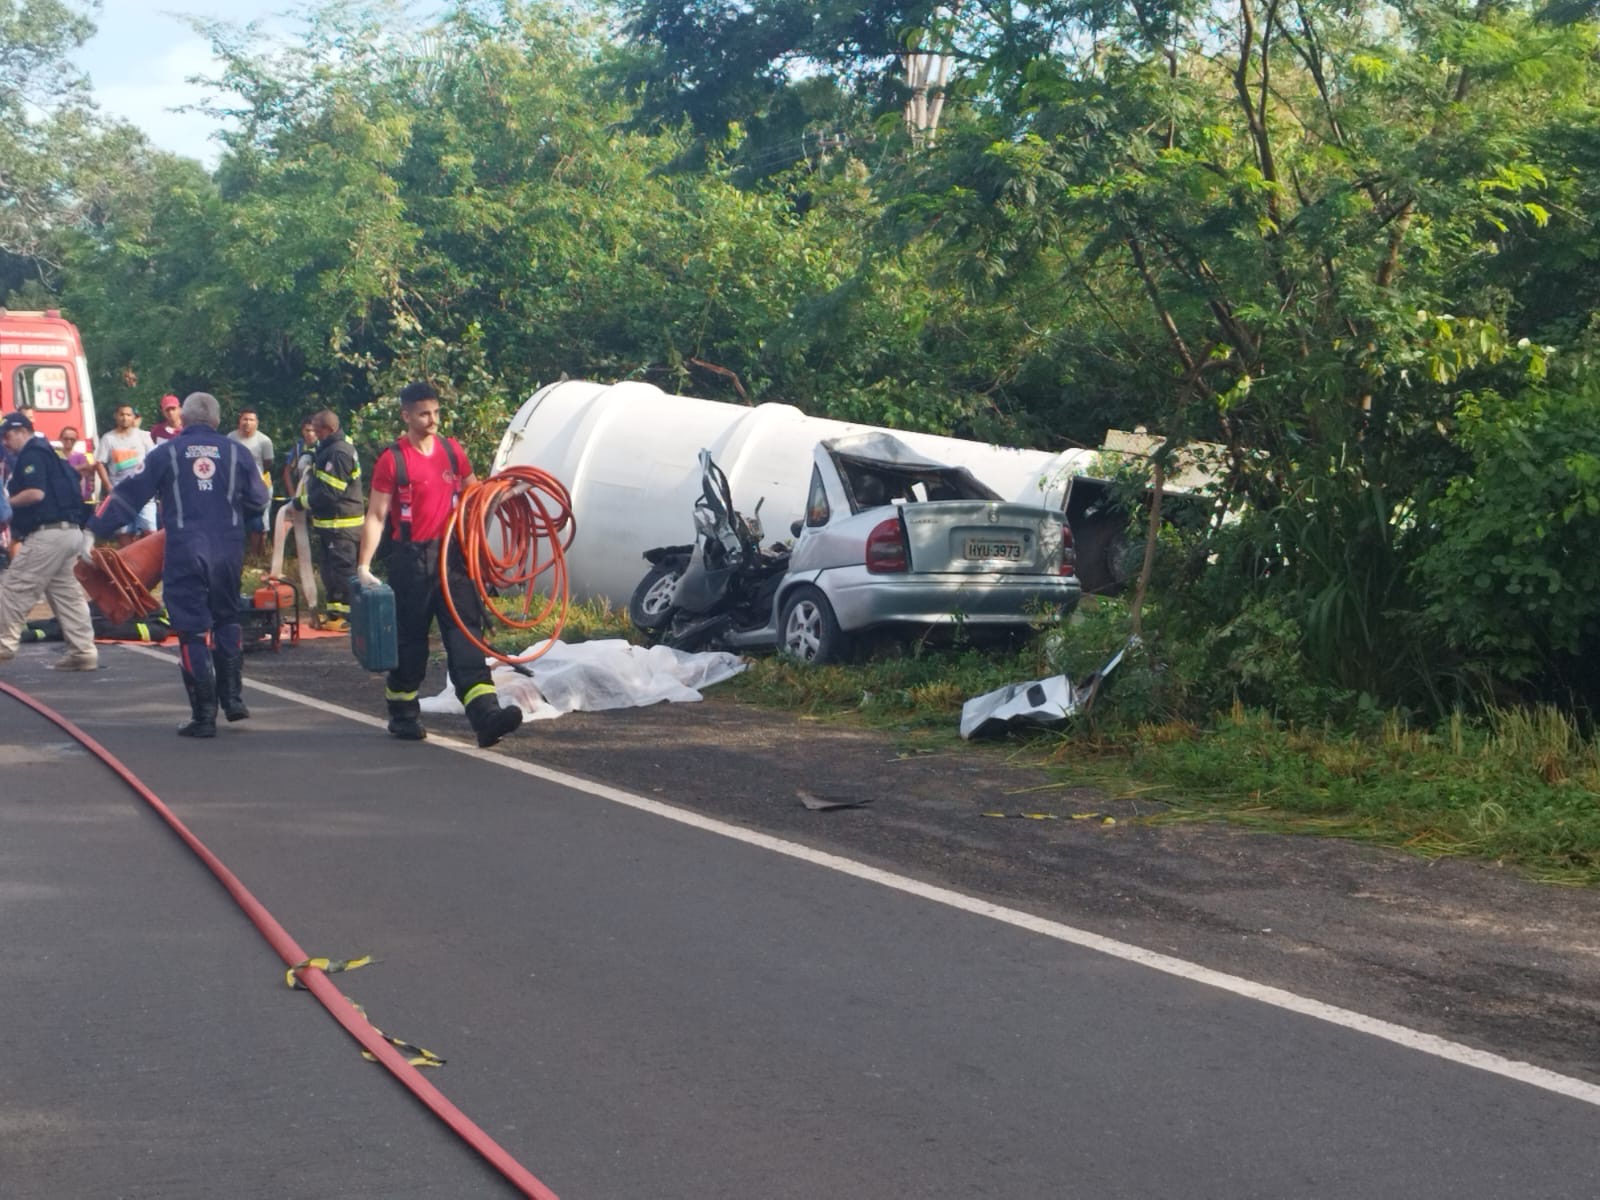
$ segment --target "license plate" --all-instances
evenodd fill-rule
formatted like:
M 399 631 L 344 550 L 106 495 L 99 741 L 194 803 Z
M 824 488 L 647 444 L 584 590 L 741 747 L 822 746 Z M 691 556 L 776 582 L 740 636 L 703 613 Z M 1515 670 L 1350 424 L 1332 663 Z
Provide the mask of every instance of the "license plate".
M 1020 561 L 1024 555 L 1021 540 L 1005 538 L 967 538 L 965 545 L 965 559 L 970 560 L 991 560 Z

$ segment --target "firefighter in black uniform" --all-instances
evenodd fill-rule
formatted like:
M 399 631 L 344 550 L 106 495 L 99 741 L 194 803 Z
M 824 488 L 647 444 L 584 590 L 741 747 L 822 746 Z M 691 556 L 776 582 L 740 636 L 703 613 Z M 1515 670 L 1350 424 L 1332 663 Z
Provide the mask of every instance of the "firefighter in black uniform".
M 88 526 L 99 536 L 109 536 L 130 521 L 153 497 L 160 496 L 166 542 L 161 595 L 179 640 L 182 678 L 191 703 L 191 720 L 178 727 L 179 736 L 214 738 L 219 702 L 230 723 L 250 716 L 242 698 L 242 633 L 238 615 L 248 515 L 264 512 L 272 497 L 247 447 L 217 432 L 221 407 L 211 394 L 195 392 L 182 402 L 182 433 L 157 445 L 147 456 L 142 471 L 118 484 Z
M 426 736 L 420 721 L 419 689 L 427 671 L 430 626 L 437 622 L 446 653 L 450 679 L 481 747 L 491 746 L 520 726 L 523 716 L 520 707 L 500 705 L 484 656 L 451 617 L 442 597 L 440 567 L 444 534 L 460 493 L 476 481 L 464 451 L 455 440 L 437 434 L 439 399 L 431 384 L 420 381 L 407 385 L 399 395 L 406 433 L 373 464 L 369 506 L 362 532 L 357 575 L 364 587 L 378 583 L 369 570 L 387 527 L 394 540 L 387 567 L 395 599 L 398 664 L 387 676 L 385 694 L 389 716 L 388 733 L 403 740 L 420 740 Z M 461 620 L 481 629 L 486 621 L 477 593 L 456 554 L 449 556 L 449 592 Z
M 318 541 L 324 603 L 320 627 L 327 630 L 348 631 L 350 585 L 355 572 L 366 505 L 360 466 L 353 446 L 341 435 L 339 417 L 331 410 L 322 410 L 310 418 L 317 441 L 312 468 L 304 474 L 295 503 L 308 510 Z

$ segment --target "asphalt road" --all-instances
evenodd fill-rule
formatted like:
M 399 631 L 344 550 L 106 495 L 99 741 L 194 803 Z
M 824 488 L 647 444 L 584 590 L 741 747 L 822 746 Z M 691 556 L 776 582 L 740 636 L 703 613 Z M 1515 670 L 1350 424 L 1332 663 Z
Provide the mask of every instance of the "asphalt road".
M 790 1197 L 1591 1197 L 1600 1192 L 1597 1106 L 1092 951 L 508 769 L 495 755 L 392 742 L 370 725 L 251 691 L 255 719 L 196 744 L 172 736 L 183 707 L 173 664 L 110 646 L 94 676 L 51 673 L 49 651 L 29 647 L 0 677 L 66 714 L 138 773 L 314 955 L 378 955 L 378 965 L 334 978 L 379 1026 L 445 1056 L 432 1082 L 564 1199 L 779 1200 Z M 494 1197 L 511 1191 L 358 1049 L 306 993 L 286 990 L 277 958 L 195 857 L 104 767 L 14 700 L 0 695 L 0 1195 L 7 1197 Z

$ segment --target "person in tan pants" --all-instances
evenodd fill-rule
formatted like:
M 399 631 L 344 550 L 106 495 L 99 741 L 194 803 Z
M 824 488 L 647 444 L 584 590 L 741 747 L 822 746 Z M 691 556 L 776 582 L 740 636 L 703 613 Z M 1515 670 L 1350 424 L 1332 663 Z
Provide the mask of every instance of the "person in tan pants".
M 12 534 L 22 542 L 13 546 L 10 566 L 0 577 L 0 663 L 14 658 L 28 613 L 41 598 L 48 600 L 68 646 L 68 653 L 54 665 L 58 670 L 96 670 L 98 661 L 87 597 L 73 572 L 74 565 L 92 546 L 92 538 L 83 530 L 84 509 L 77 475 L 60 459 L 47 439 L 35 435 L 31 421 L 23 412 L 13 412 L 0 419 L 0 440 L 16 460 L 7 486 L 12 511 Z

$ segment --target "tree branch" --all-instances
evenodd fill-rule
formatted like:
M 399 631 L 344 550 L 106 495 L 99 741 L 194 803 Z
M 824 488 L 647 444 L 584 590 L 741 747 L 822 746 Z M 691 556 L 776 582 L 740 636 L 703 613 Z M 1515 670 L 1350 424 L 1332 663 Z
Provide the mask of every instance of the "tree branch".
M 1390 286 L 1397 268 L 1400 251 L 1414 211 L 1414 201 L 1408 199 L 1396 215 L 1389 239 L 1386 256 L 1378 271 L 1375 281 L 1378 287 L 1385 288 Z
M 1190 374 L 1195 372 L 1195 359 L 1184 340 L 1172 315 L 1161 296 L 1159 288 L 1150 270 L 1141 246 L 1136 236 L 1130 234 L 1125 240 L 1133 256 L 1136 268 L 1143 282 L 1148 295 L 1176 353 Z

